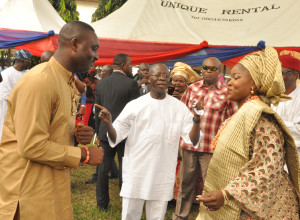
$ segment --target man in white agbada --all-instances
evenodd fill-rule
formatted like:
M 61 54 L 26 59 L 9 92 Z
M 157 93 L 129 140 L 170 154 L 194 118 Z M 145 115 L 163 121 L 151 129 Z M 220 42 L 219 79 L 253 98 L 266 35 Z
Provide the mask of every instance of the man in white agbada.
M 200 116 L 194 113 L 194 116 L 184 104 L 173 97 L 165 93 L 170 81 L 170 74 L 165 64 L 154 64 L 150 69 L 149 85 L 151 89 L 150 93 L 128 103 L 113 124 L 108 110 L 101 106 L 97 105 L 101 110 L 99 116 L 107 127 L 110 146 L 113 147 L 127 137 L 123 162 L 123 183 L 120 195 L 122 196 L 122 220 L 137 220 L 141 218 L 144 203 L 146 200 L 146 216 L 148 220 L 153 219 L 159 219 L 163 220 L 166 212 L 168 201 L 172 199 L 179 142 L 180 136 L 188 143 L 196 145 L 200 136 Z M 195 108 L 199 110 L 203 108 L 200 101 Z
M 10 93 L 14 86 L 21 77 L 27 72 L 30 65 L 30 60 L 32 56 L 32 54 L 25 50 L 21 49 L 18 51 L 16 51 L 15 56 L 15 64 L 1 72 L 2 78 L 3 79 L 1 83 L 0 84 L 0 141 L 1 141 L 3 126 L 6 113 L 7 109 L 7 99 Z
M 296 87 L 296 82 L 299 76 L 300 70 L 300 53 L 294 51 L 282 50 L 279 56 L 282 66 L 282 72 L 286 90 L 285 94 L 290 96 L 293 100 L 282 102 L 281 101 L 277 107 L 273 106 L 272 107 L 278 114 L 282 118 L 284 122 L 291 132 L 295 141 L 296 146 L 298 151 L 298 155 L 300 159 L 300 87 Z

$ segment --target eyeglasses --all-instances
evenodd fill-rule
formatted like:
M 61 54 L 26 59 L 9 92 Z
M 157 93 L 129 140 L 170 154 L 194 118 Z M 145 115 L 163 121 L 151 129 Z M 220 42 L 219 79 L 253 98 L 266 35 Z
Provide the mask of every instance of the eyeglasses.
M 148 74 L 151 76 L 158 78 L 162 77 L 166 79 L 170 78 L 170 75 L 164 74 Z
M 216 71 L 220 69 L 220 68 L 215 66 L 211 66 L 203 65 L 202 68 L 203 70 L 207 70 L 206 71 L 210 69 L 212 71 Z
M 289 70 L 285 72 L 282 72 L 283 76 L 285 74 L 291 73 L 289 72 L 294 72 L 294 70 Z

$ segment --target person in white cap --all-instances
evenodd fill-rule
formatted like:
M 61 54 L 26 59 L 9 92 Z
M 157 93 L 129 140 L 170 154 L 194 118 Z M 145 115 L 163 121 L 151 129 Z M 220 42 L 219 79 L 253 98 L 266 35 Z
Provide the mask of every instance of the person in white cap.
M 0 141 L 1 141 L 3 126 L 6 113 L 7 109 L 7 99 L 12 89 L 19 79 L 27 72 L 30 65 L 30 60 L 32 56 L 32 54 L 28 51 L 21 49 L 18 51 L 16 51 L 15 56 L 15 61 L 14 65 L 8 68 L 1 72 L 2 77 L 2 81 L 0 84 Z
M 282 69 L 282 76 L 284 81 L 285 87 L 285 94 L 291 97 L 293 99 L 288 101 L 279 103 L 279 106 L 271 106 L 278 114 L 282 119 L 287 127 L 288 127 L 294 138 L 298 153 L 300 159 L 300 110 L 299 112 L 300 106 L 300 87 L 297 87 L 296 83 L 300 73 L 300 53 L 295 51 L 283 50 L 279 55 L 279 59 L 281 63 Z

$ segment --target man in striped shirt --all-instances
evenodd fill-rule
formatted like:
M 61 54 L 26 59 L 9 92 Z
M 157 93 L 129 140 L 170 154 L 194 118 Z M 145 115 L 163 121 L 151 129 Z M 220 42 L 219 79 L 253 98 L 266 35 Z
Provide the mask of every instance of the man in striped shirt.
M 227 89 L 226 84 L 220 81 L 218 76 L 221 72 L 221 63 L 216 57 L 210 57 L 203 61 L 202 70 L 203 80 L 194 83 L 189 86 L 183 95 L 181 101 L 185 103 L 192 112 L 194 100 L 198 100 L 201 96 L 204 108 L 204 112 L 201 118 L 200 127 L 203 135 L 197 148 L 194 147 L 185 143 L 181 139 L 180 144 L 182 148 L 182 160 L 180 170 L 180 184 L 175 211 L 173 215 L 173 220 L 187 219 L 191 209 L 195 196 L 195 189 L 196 179 L 201 168 L 203 183 L 205 178 L 208 166 L 213 153 L 213 149 L 211 149 L 210 144 L 217 132 L 222 122 L 233 114 L 238 109 L 237 104 L 227 100 Z

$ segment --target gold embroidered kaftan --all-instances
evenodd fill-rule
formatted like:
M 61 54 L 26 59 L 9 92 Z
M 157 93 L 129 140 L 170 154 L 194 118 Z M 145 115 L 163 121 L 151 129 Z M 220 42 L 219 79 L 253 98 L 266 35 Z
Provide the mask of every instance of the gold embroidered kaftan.
M 268 219 L 299 219 L 299 209 L 296 192 L 288 174 L 284 170 L 285 159 L 284 140 L 284 133 L 274 118 L 266 114 L 262 114 L 251 135 L 249 162 L 242 167 L 237 176 L 224 188 L 235 198 L 235 203 L 239 205 L 242 210 L 240 219 Z
M 38 65 L 31 70 L 21 78 L 12 91 L 8 100 L 8 109 L 4 125 L 2 140 L 0 147 L 0 219 L 8 220 L 13 219 L 18 203 L 21 220 L 33 219 L 73 219 L 72 212 L 70 186 L 70 170 L 67 168 L 77 167 L 80 162 L 81 153 L 80 149 L 73 146 L 73 130 L 75 123 L 75 114 L 76 108 L 74 96 L 74 84 L 69 84 L 72 74 L 64 68 L 53 57 L 49 62 Z
M 293 213 L 285 215 L 288 219 L 291 216 L 297 216 L 294 218 L 299 219 L 299 214 L 294 210 L 298 210 L 299 182 L 300 182 L 299 163 L 296 147 L 289 131 L 279 116 L 266 104 L 259 100 L 253 100 L 244 104 L 228 123 L 219 136 L 215 151 L 210 163 L 208 170 L 204 188 L 204 194 L 208 192 L 221 189 L 233 185 L 230 181 L 237 181 L 240 188 L 236 192 L 237 199 L 231 200 L 223 206 L 218 211 L 210 211 L 206 210 L 202 203 L 200 206 L 200 211 L 197 219 L 238 220 L 242 217 L 246 217 L 242 210 L 255 219 L 268 219 L 275 212 L 279 212 L 276 204 L 280 197 L 285 197 L 289 196 L 291 198 L 290 202 L 291 206 L 295 205 L 294 209 L 289 210 Z M 271 133 L 266 133 L 269 135 L 276 132 L 284 134 L 284 143 L 279 144 L 280 147 L 273 152 L 268 148 L 273 147 L 274 143 L 268 140 L 272 144 L 266 144 L 262 146 L 256 145 L 252 146 L 254 132 L 259 135 L 258 131 L 255 130 L 260 121 L 267 116 L 272 118 L 271 122 L 276 129 Z M 282 163 L 286 161 L 290 173 L 288 178 L 285 172 L 278 172 L 277 168 L 274 164 L 277 159 Z M 260 179 L 253 182 L 255 186 L 267 184 L 267 187 L 258 188 L 250 193 L 256 193 L 252 195 L 243 188 L 251 187 L 251 178 Z M 259 162 L 255 167 L 251 167 L 251 162 L 255 160 L 257 152 L 262 149 L 257 148 L 262 147 L 264 151 L 259 153 L 265 153 L 259 156 Z M 259 193 L 263 194 L 274 193 L 266 200 L 260 200 Z M 286 201 L 280 201 L 281 209 L 288 210 L 290 205 L 286 205 Z M 255 207 L 261 207 L 267 205 L 267 209 L 258 211 L 251 208 Z M 244 172 L 248 167 L 254 169 L 244 177 Z M 242 203 L 246 204 L 247 201 L 248 206 L 244 207 L 239 200 L 241 196 L 243 192 Z M 279 149 L 281 149 L 284 158 L 279 158 Z M 264 126 L 270 126 L 266 118 Z M 271 184 L 275 188 L 268 189 Z M 253 201 L 251 196 L 256 197 Z M 240 185 L 242 182 L 246 187 Z M 254 204 L 261 202 L 258 206 Z M 245 182 L 245 177 L 249 179 Z M 271 204 L 275 199 L 275 204 Z M 264 152 L 268 150 L 272 152 Z M 255 136 L 254 141 L 257 141 Z M 277 140 L 282 142 L 282 139 Z M 271 153 L 272 157 L 268 156 Z M 266 129 L 269 127 L 262 127 Z M 238 182 L 241 175 L 240 182 Z M 260 176 L 258 172 L 261 172 Z

